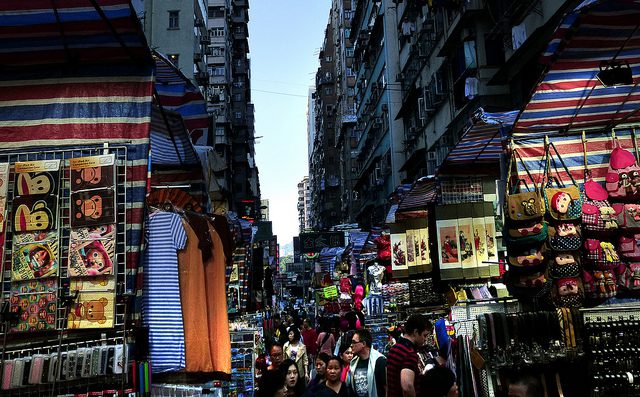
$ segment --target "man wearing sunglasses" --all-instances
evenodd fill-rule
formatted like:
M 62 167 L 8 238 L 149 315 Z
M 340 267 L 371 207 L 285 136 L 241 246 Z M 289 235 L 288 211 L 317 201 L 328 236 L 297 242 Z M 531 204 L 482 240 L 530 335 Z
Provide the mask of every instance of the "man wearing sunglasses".
M 354 356 L 349 367 L 352 374 L 350 387 L 356 397 L 386 397 L 386 357 L 371 346 L 372 338 L 370 331 L 363 329 L 359 329 L 355 331 L 351 340 L 351 348 Z

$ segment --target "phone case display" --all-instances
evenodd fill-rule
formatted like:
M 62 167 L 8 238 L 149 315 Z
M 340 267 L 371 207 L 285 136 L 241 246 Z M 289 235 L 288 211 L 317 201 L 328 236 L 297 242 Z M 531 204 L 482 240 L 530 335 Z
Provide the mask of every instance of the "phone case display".
M 60 169 L 60 160 L 44 160 L 42 161 L 16 162 L 15 167 L 13 209 L 13 232 L 45 231 L 57 228 L 57 210 Z
M 231 378 L 229 382 L 229 388 L 224 395 L 241 397 L 242 396 L 252 396 L 255 388 L 254 369 L 255 361 L 257 356 L 255 342 L 258 331 L 254 329 L 244 329 L 240 330 L 231 331 L 231 344 L 232 362 Z
M 74 158 L 70 160 L 71 182 L 71 187 L 72 191 L 78 191 L 109 187 L 114 186 L 114 173 L 115 155 L 103 155 L 101 156 L 94 156 Z
M 56 278 L 50 279 L 21 281 L 13 282 L 10 300 L 10 311 L 14 313 L 19 313 L 18 323 L 14 327 L 10 328 L 10 332 L 29 332 L 55 329 L 56 323 L 57 297 L 57 289 L 58 283 Z
M 59 265 L 58 238 L 58 232 L 37 232 L 31 233 L 13 234 L 13 250 L 12 257 L 11 278 L 13 281 L 26 280 L 54 276 L 58 274 Z
M 91 228 L 80 228 L 71 231 L 69 254 L 69 276 L 92 276 L 112 274 L 113 272 L 115 257 L 115 225 L 103 225 Z

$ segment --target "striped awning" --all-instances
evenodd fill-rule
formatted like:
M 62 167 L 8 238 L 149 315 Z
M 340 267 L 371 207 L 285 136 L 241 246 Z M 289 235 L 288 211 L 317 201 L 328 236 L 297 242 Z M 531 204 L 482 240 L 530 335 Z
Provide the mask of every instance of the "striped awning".
M 541 58 L 541 62 L 547 64 L 547 70 L 538 84 L 529 102 L 520 114 L 514 126 L 514 136 L 531 137 L 534 133 L 547 134 L 606 129 L 640 123 L 640 90 L 637 85 L 640 80 L 640 1 L 618 0 L 589 1 L 584 2 L 564 17 Z M 628 63 L 632 70 L 633 85 L 606 87 L 596 78 L 601 68 L 609 61 Z
M 519 111 L 513 111 L 497 113 L 489 113 L 480 108 L 475 113 L 469 125 L 460 140 L 445 158 L 444 163 L 459 164 L 474 164 L 492 162 L 490 163 L 498 162 L 503 151 L 502 141 L 502 137 L 506 135 L 511 128 Z
M 156 66 L 156 78 L 155 87 L 160 105 L 167 109 L 174 111 L 180 114 L 184 120 L 186 127 L 189 132 L 199 129 L 207 129 L 209 125 L 209 117 L 207 111 L 206 103 L 200 89 L 196 86 L 178 69 L 173 64 L 165 55 L 154 51 L 153 54 Z
M 598 182 L 604 182 L 610 159 L 610 154 L 613 148 L 613 138 L 611 133 L 595 131 L 586 133 L 584 145 L 580 134 L 576 135 L 559 136 L 553 137 L 553 144 L 576 182 L 581 185 L 584 181 L 585 157 L 587 165 L 593 179 Z M 515 140 L 512 147 L 517 150 L 538 185 L 542 178 L 545 167 L 544 157 L 545 151 L 544 137 L 536 137 L 529 139 Z M 571 183 L 571 179 L 564 169 L 560 161 L 552 150 L 551 167 L 552 176 L 559 178 L 563 183 Z M 633 136 L 631 130 L 615 130 L 615 136 L 622 147 L 634 153 Z M 522 165 L 518 164 L 519 178 L 530 181 Z
M 406 210 L 423 209 L 429 204 L 435 202 L 437 198 L 437 184 L 435 178 L 422 177 L 416 181 L 400 202 L 396 212 L 401 212 Z
M 152 114 L 151 133 L 151 159 L 152 165 L 199 165 L 200 162 L 186 129 L 182 117 L 178 113 L 165 109 L 155 107 Z
M 0 2 L 0 67 L 21 69 L 56 64 L 102 64 L 114 62 L 132 62 L 150 59 L 150 53 L 138 19 L 129 0 L 27 0 L 23 1 L 6 0 Z

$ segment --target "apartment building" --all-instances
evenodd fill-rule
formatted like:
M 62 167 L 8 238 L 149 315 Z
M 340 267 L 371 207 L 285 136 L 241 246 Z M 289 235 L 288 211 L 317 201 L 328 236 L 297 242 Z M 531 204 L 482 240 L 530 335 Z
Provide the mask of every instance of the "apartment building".
M 309 184 L 309 177 L 305 176 L 302 181 L 297 184 L 298 191 L 298 195 L 297 206 L 299 225 L 299 230 L 301 233 L 306 230 L 311 228 L 310 217 L 311 196 L 311 192 Z
M 217 168 L 214 173 L 220 190 L 221 199 L 226 200 L 228 209 L 237 212 L 239 216 L 249 219 L 260 219 L 260 191 L 258 167 L 255 162 L 254 108 L 251 102 L 250 87 L 250 70 L 248 36 L 249 4 L 247 0 L 170 1 L 148 0 L 143 3 L 144 11 L 140 14 L 150 46 L 165 54 L 184 74 L 200 87 L 207 102 L 207 108 L 211 118 L 211 124 L 208 130 L 196 135 L 195 144 L 213 147 L 226 166 Z
M 543 69 L 536 59 L 545 47 L 550 34 L 571 2 L 544 1 L 518 2 L 499 0 L 439 3 L 430 8 L 425 1 L 408 0 L 397 3 L 399 19 L 399 56 L 400 72 L 396 77 L 402 93 L 402 107 L 395 117 L 402 121 L 405 134 L 403 145 L 407 160 L 401 167 L 405 180 L 410 182 L 422 176 L 435 174 L 438 169 L 469 126 L 470 120 L 479 108 L 489 112 L 501 112 L 520 108 L 527 99 Z

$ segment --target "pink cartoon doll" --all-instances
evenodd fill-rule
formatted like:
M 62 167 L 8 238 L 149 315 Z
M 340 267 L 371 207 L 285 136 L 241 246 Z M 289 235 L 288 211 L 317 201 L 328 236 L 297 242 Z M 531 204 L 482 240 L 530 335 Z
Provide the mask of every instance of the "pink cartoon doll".
M 362 310 L 363 304 L 362 306 L 362 302 L 364 295 L 364 290 L 363 286 L 359 284 L 355 288 L 354 295 L 353 293 L 354 306 L 356 310 Z

